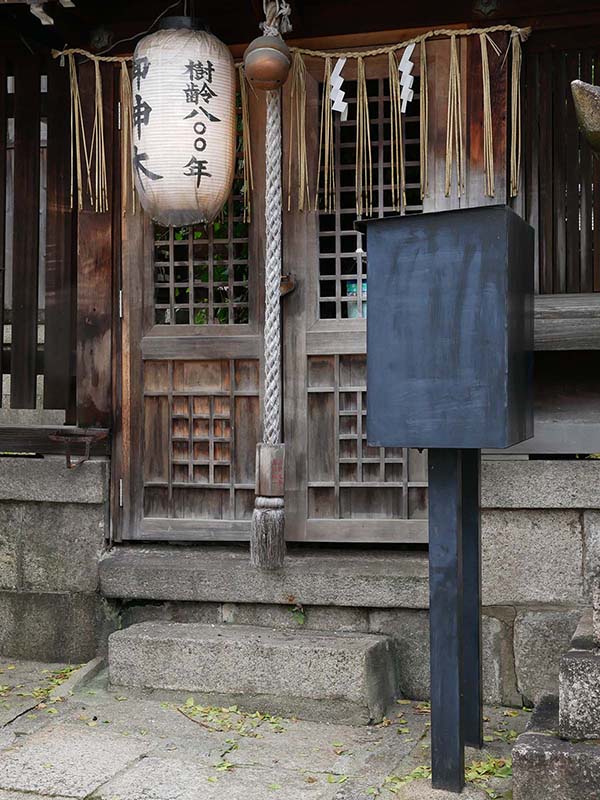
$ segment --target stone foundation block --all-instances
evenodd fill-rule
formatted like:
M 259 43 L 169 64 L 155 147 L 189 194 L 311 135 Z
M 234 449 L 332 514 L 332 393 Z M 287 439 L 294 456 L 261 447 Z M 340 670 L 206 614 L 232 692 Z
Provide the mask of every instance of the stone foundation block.
M 359 724 L 382 719 L 395 697 L 396 680 L 391 639 L 367 634 L 300 632 L 236 625 L 211 625 L 156 622 L 138 624 L 109 636 L 109 672 L 111 683 L 115 685 L 191 691 L 198 703 L 203 698 L 214 704 L 236 704 L 243 708 L 306 718 Z
M 586 611 L 576 631 L 570 650 L 562 657 L 560 665 L 559 696 L 559 730 L 562 737 L 572 739 L 600 738 L 600 652 L 593 643 L 591 611 Z
M 95 594 L 48 594 L 17 592 L 0 592 L 0 655 L 11 658 L 30 659 L 40 661 L 82 663 L 95 657 L 99 637 L 104 623 L 102 601 Z
M 574 743 L 558 738 L 558 703 L 556 697 L 545 697 L 534 711 L 528 730 L 518 738 L 512 753 L 513 775 L 513 800 L 598 800 L 600 783 L 600 745 L 596 743 Z
M 558 694 L 559 665 L 562 655 L 568 649 L 581 614 L 580 608 L 570 610 L 524 610 L 517 614 L 514 626 L 514 641 L 515 663 L 518 690 L 527 702 L 536 702 L 543 696 L 549 694 Z
M 312 606 L 304 607 L 276 605 L 239 604 L 225 603 L 222 607 L 222 621 L 229 624 L 253 625 L 297 630 L 301 628 L 312 630 L 348 632 L 369 632 L 368 609 L 349 608 L 326 606 Z
M 94 592 L 98 586 L 98 565 L 105 546 L 107 506 L 99 504 L 26 503 L 22 505 L 23 519 L 20 534 L 20 542 L 22 566 L 22 588 L 27 591 L 46 592 Z
M 391 610 L 375 610 L 370 613 L 370 632 L 392 636 L 395 644 L 399 692 L 410 699 L 427 700 L 430 696 L 430 662 L 429 615 L 427 611 L 416 611 L 405 609 Z M 521 704 L 516 692 L 512 652 L 512 627 L 504 621 L 484 614 L 482 621 L 482 668 L 484 702 L 491 704 Z
M 579 604 L 584 603 L 583 573 L 583 532 L 581 512 L 569 510 L 489 510 L 482 513 L 482 560 L 483 602 L 484 606 L 523 605 L 534 603 Z

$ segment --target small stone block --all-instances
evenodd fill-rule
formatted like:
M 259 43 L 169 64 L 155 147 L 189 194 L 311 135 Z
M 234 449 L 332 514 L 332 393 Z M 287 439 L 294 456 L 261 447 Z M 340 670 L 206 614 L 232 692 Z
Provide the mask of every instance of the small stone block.
M 598 800 L 600 783 L 600 745 L 595 743 L 575 743 L 563 740 L 558 735 L 558 703 L 556 697 L 544 697 L 536 708 L 527 731 L 519 737 L 512 752 L 513 774 L 513 800 Z
M 595 646 L 592 636 L 591 613 L 586 612 L 577 630 L 570 650 L 563 656 L 560 666 L 559 697 L 559 734 L 566 739 L 579 739 L 600 738 L 600 652 Z

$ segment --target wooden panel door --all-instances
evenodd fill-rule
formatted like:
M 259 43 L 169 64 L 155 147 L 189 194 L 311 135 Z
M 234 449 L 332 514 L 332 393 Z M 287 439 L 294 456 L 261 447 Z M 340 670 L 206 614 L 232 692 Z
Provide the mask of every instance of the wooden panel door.
M 427 538 L 427 494 L 426 455 L 415 450 L 369 447 L 366 436 L 366 324 L 367 264 L 361 235 L 355 233 L 355 184 L 356 82 L 352 80 L 356 63 L 348 61 L 344 70 L 346 98 L 350 104 L 348 122 L 335 121 L 336 189 L 336 212 L 287 213 L 285 219 L 285 270 L 296 274 L 297 288 L 284 301 L 284 425 L 286 445 L 286 533 L 288 540 L 334 542 L 425 542 Z M 392 208 L 389 127 L 389 94 L 387 59 L 369 59 L 367 77 L 373 153 L 375 213 L 380 217 L 397 213 Z M 419 92 L 404 118 L 407 195 L 406 213 L 421 212 L 419 180 Z M 320 73 L 307 75 L 309 160 L 315 172 L 318 160 Z
M 261 184 L 264 110 L 258 97 L 252 99 L 256 179 L 252 224 L 243 220 L 242 178 L 235 180 L 234 192 L 220 218 L 212 226 L 165 227 L 154 225 L 139 209 L 133 214 L 130 201 L 124 205 L 123 256 L 123 414 L 119 469 L 122 475 L 121 538 L 163 540 L 235 540 L 248 538 L 254 499 L 256 442 L 260 439 L 262 324 L 262 266 L 264 215 Z

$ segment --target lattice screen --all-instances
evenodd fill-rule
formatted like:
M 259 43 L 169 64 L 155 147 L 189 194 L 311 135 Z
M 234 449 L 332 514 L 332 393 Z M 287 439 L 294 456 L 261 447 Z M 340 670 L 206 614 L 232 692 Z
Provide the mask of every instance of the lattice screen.
M 368 447 L 366 431 L 366 356 L 362 355 L 310 356 L 308 378 L 308 405 L 309 421 L 308 458 L 309 518 L 351 518 L 362 517 L 377 518 L 422 519 L 426 517 L 426 456 L 418 451 L 396 448 Z
M 178 228 L 155 226 L 154 279 L 155 323 L 162 325 L 192 325 L 247 324 L 249 320 L 249 306 L 248 223 L 243 221 L 243 201 L 240 194 L 233 194 L 219 219 L 210 226 L 204 225 Z
M 332 214 L 321 212 L 319 216 L 319 312 L 320 318 L 333 319 L 359 318 L 366 316 L 367 272 L 366 257 L 360 252 L 362 236 L 354 231 L 355 219 L 356 99 L 356 82 L 346 81 L 343 85 L 349 105 L 348 121 L 342 122 L 339 115 L 335 115 L 336 211 Z M 392 207 L 389 80 L 385 79 L 367 80 L 372 143 L 374 216 L 380 217 L 398 214 Z M 403 118 L 403 128 L 406 175 L 406 213 L 418 213 L 422 211 L 420 196 L 419 127 L 419 77 L 415 81 L 415 96 Z
M 252 359 L 233 359 L 229 360 L 165 361 L 146 361 L 144 366 L 145 440 L 144 479 L 144 516 L 196 519 L 247 519 L 251 517 L 254 499 L 254 477 L 255 449 L 259 434 L 259 361 Z

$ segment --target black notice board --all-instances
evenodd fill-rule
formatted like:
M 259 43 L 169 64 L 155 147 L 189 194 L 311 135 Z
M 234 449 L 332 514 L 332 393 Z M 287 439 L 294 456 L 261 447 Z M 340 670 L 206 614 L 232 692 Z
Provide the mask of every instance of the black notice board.
M 367 356 L 368 386 L 367 437 L 371 445 L 435 448 L 506 448 L 533 436 L 532 367 L 533 333 L 533 229 L 506 205 L 486 207 L 375 220 L 357 224 L 367 232 L 368 276 Z

